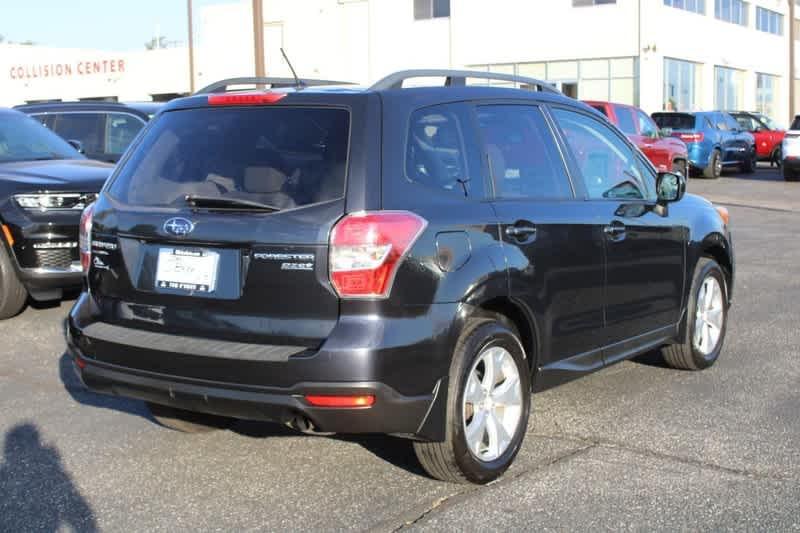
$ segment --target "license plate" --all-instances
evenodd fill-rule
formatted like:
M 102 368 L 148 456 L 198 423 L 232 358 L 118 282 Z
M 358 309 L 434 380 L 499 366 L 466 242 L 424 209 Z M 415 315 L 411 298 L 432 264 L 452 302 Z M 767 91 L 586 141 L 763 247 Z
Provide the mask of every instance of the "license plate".
M 167 248 L 159 249 L 156 277 L 156 287 L 160 289 L 171 289 L 192 292 L 209 293 L 215 290 L 219 257 L 217 252 L 206 250 Z

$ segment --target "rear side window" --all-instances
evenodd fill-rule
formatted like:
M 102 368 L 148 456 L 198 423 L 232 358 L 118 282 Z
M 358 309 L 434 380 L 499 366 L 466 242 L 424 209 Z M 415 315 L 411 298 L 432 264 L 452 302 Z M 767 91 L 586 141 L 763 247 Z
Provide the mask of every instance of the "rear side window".
M 247 200 L 286 209 L 343 197 L 349 139 L 349 112 L 342 109 L 327 109 L 279 107 L 247 107 L 243 108 L 205 108 L 167 112 L 157 118 L 111 185 L 108 193 L 118 200 L 132 205 L 149 206 L 183 205 L 187 195 Z
M 619 106 L 615 106 L 615 112 L 617 117 L 619 129 L 627 135 L 633 135 L 637 134 L 637 131 L 632 112 L 630 108 Z
M 644 199 L 648 193 L 633 151 L 611 128 L 597 120 L 583 114 L 563 109 L 554 109 L 553 114 L 563 132 L 572 153 L 581 171 L 590 199 Z
M 86 153 L 100 153 L 104 152 L 103 146 L 105 131 L 105 115 L 98 113 L 73 112 L 71 113 L 63 113 L 57 114 L 52 128 L 61 137 L 68 140 L 77 140 L 81 142 Z
M 481 195 L 480 186 L 471 179 L 470 168 L 480 168 L 480 161 L 471 161 L 477 152 L 474 140 L 469 127 L 470 121 L 468 108 L 459 104 L 445 104 L 419 109 L 412 114 L 409 126 L 406 151 L 406 175 L 411 180 L 424 185 L 462 196 Z
M 640 135 L 653 138 L 658 136 L 658 128 L 651 118 L 642 111 L 637 109 L 636 113 Z
M 654 113 L 652 117 L 660 129 L 685 130 L 690 130 L 695 129 L 695 116 L 690 114 L 672 113 Z
M 562 158 L 556 144 L 551 131 L 538 107 L 519 105 L 490 105 L 477 107 L 478 121 L 484 138 L 496 197 L 503 198 L 561 199 L 573 197 Z

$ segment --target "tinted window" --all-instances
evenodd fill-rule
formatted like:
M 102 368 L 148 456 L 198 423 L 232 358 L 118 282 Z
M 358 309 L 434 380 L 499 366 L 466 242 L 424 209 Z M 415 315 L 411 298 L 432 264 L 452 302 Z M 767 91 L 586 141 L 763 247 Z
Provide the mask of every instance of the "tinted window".
M 796 116 L 793 121 L 790 127 L 791 130 L 800 130 L 800 116 Z
M 266 108 L 243 108 L 205 108 L 168 112 L 158 117 L 111 185 L 110 194 L 119 200 L 130 204 L 159 206 L 183 205 L 186 195 L 194 195 L 251 200 L 285 209 L 337 198 L 343 196 L 349 133 L 349 112 L 339 109 L 320 109 L 280 107 Z
M 412 114 L 409 129 L 406 152 L 406 174 L 410 180 L 429 186 L 462 195 L 469 196 L 475 186 L 470 178 L 468 154 L 476 152 L 473 142 L 468 144 L 467 135 L 470 120 L 465 107 L 458 105 L 442 105 L 417 110 Z M 479 169 L 479 161 L 472 166 Z M 466 149 L 469 145 L 473 150 Z
M 722 114 L 723 118 L 729 130 L 734 130 L 741 129 L 741 127 L 737 121 L 731 115 L 727 114 Z
M 478 107 L 478 121 L 483 134 L 496 196 L 500 198 L 523 198 L 550 199 L 567 198 L 572 196 L 563 161 L 554 140 L 552 133 L 539 108 L 532 106 L 498 105 Z
M 690 130 L 695 128 L 695 116 L 690 114 L 674 113 L 654 113 L 652 116 L 658 127 L 662 129 L 685 130 Z
M 615 111 L 617 118 L 619 129 L 627 135 L 635 135 L 637 132 L 632 113 L 629 108 L 621 106 L 615 106 Z
M 23 114 L 14 112 L 0 113 L 0 162 L 32 160 L 59 159 L 74 159 L 83 157 L 65 141 L 45 127 L 35 119 Z
M 738 124 L 740 129 L 747 131 L 755 131 L 759 124 L 751 117 L 747 115 L 737 115 L 733 118 L 735 118 Z
M 106 147 L 105 152 L 110 154 L 119 155 L 124 152 L 144 125 L 141 120 L 131 115 L 116 113 L 109 113 L 107 116 L 106 139 L 105 143 Z
M 97 113 L 62 113 L 56 114 L 56 119 L 53 128 L 56 133 L 64 139 L 69 140 L 77 140 L 81 142 L 86 153 L 101 153 L 105 151 L 103 146 L 105 133 L 105 115 Z
M 652 119 L 641 110 L 637 110 L 636 114 L 638 121 L 638 126 L 640 134 L 647 137 L 658 137 L 658 128 Z
M 608 116 L 607 110 L 605 105 L 597 104 L 592 104 L 591 107 L 596 110 L 603 114 L 604 116 Z
M 611 128 L 597 120 L 580 113 L 556 108 L 553 113 L 564 134 L 573 155 L 580 169 L 590 198 L 594 199 L 611 198 L 629 198 L 633 199 L 645 197 L 642 177 L 633 151 Z

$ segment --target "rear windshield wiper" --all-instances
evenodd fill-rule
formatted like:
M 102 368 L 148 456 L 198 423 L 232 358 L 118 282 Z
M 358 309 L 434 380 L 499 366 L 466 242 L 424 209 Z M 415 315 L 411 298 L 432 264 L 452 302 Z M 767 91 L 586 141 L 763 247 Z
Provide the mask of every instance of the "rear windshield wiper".
M 253 209 L 273 212 L 282 210 L 279 207 L 250 200 L 229 197 L 209 196 L 195 195 L 189 194 L 184 197 L 185 201 L 192 206 L 197 207 L 204 207 L 215 208 L 213 207 L 228 208 Z

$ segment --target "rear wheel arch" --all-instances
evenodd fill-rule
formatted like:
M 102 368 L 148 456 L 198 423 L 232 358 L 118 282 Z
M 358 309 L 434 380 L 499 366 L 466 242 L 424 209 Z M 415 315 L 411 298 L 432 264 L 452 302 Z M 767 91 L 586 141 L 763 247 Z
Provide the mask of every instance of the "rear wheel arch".
M 539 340 L 539 331 L 535 319 L 531 313 L 527 311 L 523 305 L 508 297 L 503 296 L 490 299 L 477 305 L 477 316 L 498 317 L 518 333 L 521 342 L 532 374 L 537 364 L 540 351 Z

